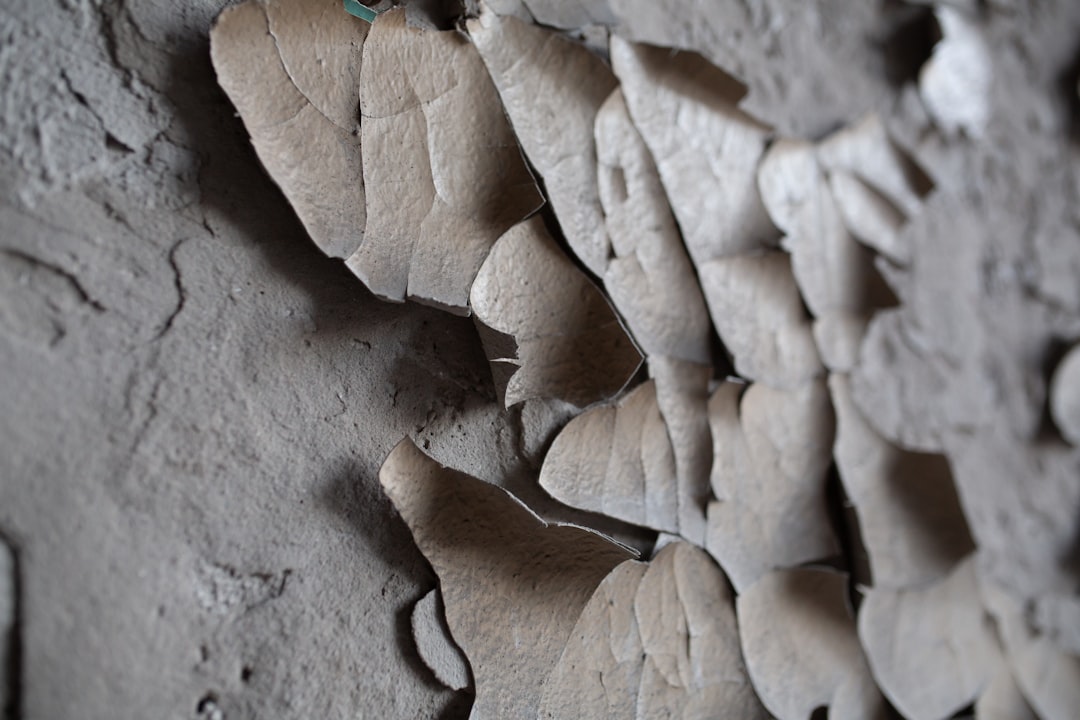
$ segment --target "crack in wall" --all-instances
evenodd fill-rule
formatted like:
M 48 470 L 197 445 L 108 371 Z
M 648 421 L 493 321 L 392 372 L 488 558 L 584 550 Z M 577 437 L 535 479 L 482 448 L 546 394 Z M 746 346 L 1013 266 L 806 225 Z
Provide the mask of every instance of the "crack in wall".
M 160 340 L 172 330 L 175 320 L 184 308 L 186 301 L 186 292 L 183 284 L 181 271 L 177 258 L 177 254 L 181 246 L 185 243 L 187 239 L 181 239 L 174 244 L 168 253 L 167 260 L 173 274 L 173 283 L 177 296 L 177 300 L 175 305 L 156 334 L 153 340 Z
M 30 253 L 11 247 L 0 248 L 0 253 L 5 254 L 47 271 L 65 280 L 80 301 L 99 313 L 105 312 L 106 308 L 98 301 L 92 297 L 75 274 L 58 265 L 40 258 Z

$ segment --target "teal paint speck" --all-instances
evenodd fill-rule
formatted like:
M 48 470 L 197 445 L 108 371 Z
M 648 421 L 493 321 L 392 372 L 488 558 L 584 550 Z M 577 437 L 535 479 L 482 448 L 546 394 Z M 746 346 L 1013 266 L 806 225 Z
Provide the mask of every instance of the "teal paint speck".
M 378 13 L 360 3 L 358 0 L 343 0 L 344 4 L 344 9 L 350 14 L 366 21 L 370 23 L 373 22 Z

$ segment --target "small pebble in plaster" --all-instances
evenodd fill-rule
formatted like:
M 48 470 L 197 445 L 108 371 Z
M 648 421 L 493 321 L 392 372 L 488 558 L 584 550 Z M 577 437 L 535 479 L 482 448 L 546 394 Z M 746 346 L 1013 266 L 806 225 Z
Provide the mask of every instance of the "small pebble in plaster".
M 225 713 L 217 703 L 217 695 L 211 692 L 206 694 L 199 701 L 196 707 L 196 717 L 199 720 L 225 720 Z

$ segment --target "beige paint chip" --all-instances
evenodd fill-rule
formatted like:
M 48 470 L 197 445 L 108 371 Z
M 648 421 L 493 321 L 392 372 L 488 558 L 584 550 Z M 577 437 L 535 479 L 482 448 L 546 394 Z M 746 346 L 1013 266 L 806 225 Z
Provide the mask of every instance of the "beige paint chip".
M 849 172 L 885 198 L 908 219 L 919 213 L 924 197 L 932 187 L 931 181 L 915 163 L 894 144 L 879 116 L 871 114 L 856 123 L 829 136 L 817 146 L 817 157 L 824 170 L 830 174 L 840 171 Z
M 570 248 L 592 273 L 602 278 L 608 262 L 609 249 L 597 185 L 597 171 L 594 126 L 598 110 L 618 83 L 605 63 L 584 46 L 550 30 L 523 22 L 515 17 L 501 17 L 487 10 L 466 22 L 469 35 L 487 66 L 517 137 L 534 167 L 544 180 L 550 202 Z
M 940 453 L 945 450 L 941 438 L 944 422 L 929 404 L 928 399 L 941 397 L 950 391 L 947 385 L 948 372 L 939 358 L 924 352 L 917 339 L 908 331 L 902 314 L 895 309 L 877 312 L 869 325 L 861 347 L 859 363 L 850 373 L 854 399 L 864 416 L 881 435 L 903 449 L 927 453 Z M 885 384 L 880 380 L 886 377 L 894 378 Z
M 346 263 L 380 297 L 397 302 L 409 298 L 466 315 L 471 283 L 493 244 L 509 227 L 537 209 L 542 200 L 501 109 L 497 93 L 475 48 L 455 31 L 424 31 L 407 25 L 403 8 L 378 15 L 365 42 L 360 105 L 364 143 L 363 170 L 367 188 L 368 227 L 364 242 Z
M 450 636 L 446 623 L 444 611 L 440 593 L 433 589 L 421 598 L 414 607 L 411 617 L 413 637 L 419 656 L 441 683 L 453 690 L 462 690 L 470 685 L 469 665 L 461 651 Z
M 837 168 L 828 175 L 829 185 L 837 207 L 848 229 L 860 242 L 882 254 L 893 262 L 903 266 L 910 264 L 912 250 L 901 231 L 906 219 L 904 215 L 889 199 L 853 174 Z
M 568 642 L 545 685 L 538 717 L 544 720 L 588 718 L 633 718 L 637 716 L 638 692 L 641 682 L 644 652 L 635 610 L 635 598 L 649 565 L 635 561 L 626 561 L 614 569 L 600 584 L 579 617 Z
M 874 588 L 868 591 L 859 611 L 858 632 L 874 676 L 885 695 L 904 716 L 913 720 L 935 720 L 949 717 L 975 700 L 997 671 L 1000 655 L 993 624 L 981 604 L 972 555 L 956 567 L 951 574 L 937 583 L 917 588 L 901 589 Z
M 709 391 L 712 380 L 712 367 L 662 356 L 655 356 L 648 359 L 649 372 L 655 380 L 657 401 L 674 455 L 677 487 L 678 527 L 680 536 L 701 547 L 706 541 L 706 511 L 710 493 L 711 471 L 713 460 L 713 446 L 708 414 Z
M 410 440 L 404 440 L 393 450 L 381 468 L 379 477 L 383 488 L 410 529 L 416 543 L 439 577 L 448 627 L 472 666 L 476 689 L 472 718 L 536 717 L 545 680 L 560 657 L 577 620 L 599 583 L 620 563 L 633 557 L 631 551 L 596 533 L 580 527 L 545 523 L 516 499 L 497 487 L 440 465 L 422 453 Z
M 621 90 L 617 89 L 608 97 L 597 114 L 595 127 L 599 192 L 613 255 L 603 276 L 604 285 L 646 356 L 664 356 L 706 365 L 711 364 L 709 315 L 692 265 L 687 254 L 650 152 L 632 122 Z
M 874 254 L 868 247 L 856 241 L 834 196 L 829 177 L 818 161 L 816 147 L 811 143 L 780 139 L 770 147 L 758 168 L 757 181 L 765 205 L 774 223 L 784 231 L 782 246 L 791 253 L 792 270 L 803 298 L 815 318 L 814 337 L 825 365 L 833 370 L 849 370 L 856 364 L 859 346 L 874 308 L 886 304 L 892 297 L 874 268 Z M 852 213 L 861 219 L 867 212 L 857 209 Z
M 640 385 L 612 405 L 593 407 L 571 420 L 555 439 L 544 461 L 539 480 L 542 487 L 556 499 L 577 508 L 603 513 L 617 519 L 673 534 L 679 532 L 678 499 L 675 460 L 664 422 L 657 401 L 656 384 L 651 380 Z
M 740 384 L 728 382 L 719 386 L 709 403 L 709 418 L 713 433 L 714 455 L 712 486 L 717 500 L 709 504 L 706 547 L 726 571 L 738 593 L 743 591 L 771 569 L 791 567 L 837 554 L 839 550 L 829 522 L 825 500 L 825 481 L 831 458 L 834 419 L 824 382 L 810 382 L 794 391 L 780 391 L 761 384 L 751 385 L 739 399 Z
M 363 241 L 366 219 L 358 109 L 362 49 L 369 25 L 345 13 L 337 0 L 272 0 L 268 2 L 250 1 L 225 10 L 219 17 L 211 33 L 211 56 L 218 80 L 238 110 L 262 164 L 283 191 L 315 243 L 328 255 L 345 258 L 352 254 Z
M 781 388 L 794 388 L 821 374 L 823 370 L 812 332 L 811 322 L 805 311 L 787 253 L 779 251 L 768 251 L 762 254 L 740 255 L 716 259 L 698 267 L 701 282 L 714 324 L 721 338 L 734 357 L 735 368 L 743 377 Z
M 834 311 L 815 319 L 812 326 L 812 334 L 823 364 L 830 371 L 845 372 L 854 368 L 857 364 L 862 342 L 870 322 L 870 314 L 865 312 L 850 313 L 845 311 Z
M 695 53 L 632 43 L 613 35 L 609 44 L 613 70 L 619 79 L 631 117 L 653 155 L 692 260 L 699 269 L 710 260 L 759 249 L 776 239 L 776 231 L 766 215 L 753 177 L 771 130 L 736 107 L 746 87 Z M 708 299 L 710 287 L 703 286 Z
M 636 372 L 642 358 L 603 295 L 556 245 L 547 232 L 540 217 L 536 216 L 511 228 L 496 243 L 477 276 L 471 291 L 471 303 L 501 393 L 507 407 L 531 398 L 557 398 L 581 407 L 615 396 Z
M 598 512 L 631 523 L 685 538 L 701 546 L 705 540 L 705 509 L 709 492 L 709 474 L 712 462 L 712 444 L 706 411 L 711 368 L 662 359 L 650 359 L 650 370 L 655 377 L 639 385 L 615 403 L 593 407 L 571 420 L 555 439 L 544 461 L 539 482 L 555 499 L 577 508 Z
M 864 720 L 887 717 L 885 704 L 871 677 L 857 637 L 847 598 L 847 576 L 830 570 L 797 569 L 776 571 L 765 575 L 738 596 L 736 606 L 743 652 L 753 685 L 766 708 L 780 720 L 806 720 L 817 707 L 828 706 L 828 717 L 833 720 Z
M 852 400 L 849 377 L 834 373 L 828 380 L 837 419 L 837 429 L 834 454 L 840 477 L 858 515 L 861 535 L 869 555 L 875 588 L 901 588 L 926 584 L 941 579 L 974 548 L 953 482 L 947 459 L 941 455 L 908 452 L 894 446 L 874 431 Z
M 764 202 L 773 220 L 786 234 L 781 244 L 792 254 L 793 271 L 807 305 L 816 317 L 839 311 L 852 313 L 865 310 L 871 299 L 867 278 L 872 267 L 872 254 L 851 236 L 836 205 L 825 174 L 817 163 L 813 146 L 807 143 L 781 140 L 773 144 L 763 159 L 758 171 L 758 181 Z
M 704 552 L 687 543 L 677 541 L 665 546 L 649 564 L 627 561 L 607 576 L 586 606 L 555 669 L 545 687 L 540 718 L 702 718 L 712 717 L 763 718 L 768 717 L 750 684 L 740 650 L 731 594 L 721 573 Z
M 1017 684 L 1008 663 L 1001 661 L 993 676 L 974 704 L 975 718 L 979 720 L 1038 720 Z
M 342 19 L 340 4 L 327 0 L 300 2 L 293 0 L 264 0 L 262 4 L 266 13 L 269 30 L 278 49 L 283 67 L 298 91 L 328 120 L 348 132 L 354 132 L 359 126 L 358 106 L 363 42 L 367 34 L 367 24 L 350 18 Z

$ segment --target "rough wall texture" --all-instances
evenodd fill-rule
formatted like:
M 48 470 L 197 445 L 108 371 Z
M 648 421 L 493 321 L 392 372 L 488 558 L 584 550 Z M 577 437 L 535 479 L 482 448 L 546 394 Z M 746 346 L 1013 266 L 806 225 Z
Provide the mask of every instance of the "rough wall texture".
M 529 462 L 516 460 L 524 442 L 519 415 L 492 412 L 493 386 L 471 322 L 421 307 L 377 302 L 339 263 L 321 257 L 257 161 L 209 66 L 207 33 L 225 1 L 1 0 L 0 5 L 0 514 L 0 534 L 15 555 L 0 583 L 0 654 L 12 671 L 0 676 L 0 694 L 26 718 L 455 717 L 466 712 L 469 698 L 445 691 L 416 659 L 407 625 L 412 604 L 434 585 L 433 575 L 378 488 L 375 471 L 394 444 L 409 433 L 468 472 L 493 480 L 511 475 L 518 496 L 542 507 Z M 995 4 L 987 31 L 996 57 L 992 119 L 982 140 L 932 133 L 907 84 L 922 59 L 911 9 L 892 3 L 805 2 L 784 14 L 784 3 L 760 0 L 712 23 L 686 20 L 705 5 L 627 29 L 637 38 L 698 48 L 751 84 L 750 107 L 786 132 L 817 137 L 872 108 L 882 111 L 944 189 L 927 211 L 901 314 L 880 320 L 871 335 L 886 371 L 901 340 L 935 360 L 933 377 L 855 386 L 862 403 L 926 418 L 927 437 L 909 443 L 953 456 L 959 491 L 986 516 L 978 528 L 1005 585 L 1032 591 L 1028 568 L 1044 593 L 1066 592 L 1076 568 L 1063 563 L 1059 586 L 1039 566 L 1060 560 L 1062 549 L 1012 542 L 1024 528 L 994 527 L 998 503 L 1074 500 L 1075 453 L 1048 471 L 1038 453 L 1012 456 L 1017 476 L 1035 478 L 1018 497 L 978 483 L 1001 475 L 990 449 L 1041 438 L 1046 374 L 1058 346 L 1080 337 L 1080 304 L 1075 127 L 1079 6 L 1069 1 Z M 4 596 L 17 597 L 15 636 L 5 639 Z M 499 468 L 471 451 L 480 445 L 499 448 Z
M 210 69 L 207 34 L 223 2 L 14 2 L 0 8 L 0 183 L 4 184 L 0 209 L 0 405 L 0 528 L 19 555 L 21 612 L 18 703 L 24 718 L 221 717 L 355 718 L 361 708 L 379 708 L 386 717 L 434 717 L 461 705 L 412 656 L 408 620 L 411 605 L 435 580 L 378 489 L 375 472 L 394 442 L 491 387 L 470 323 L 419 307 L 387 305 L 368 295 L 340 265 L 322 258 L 261 168 Z

